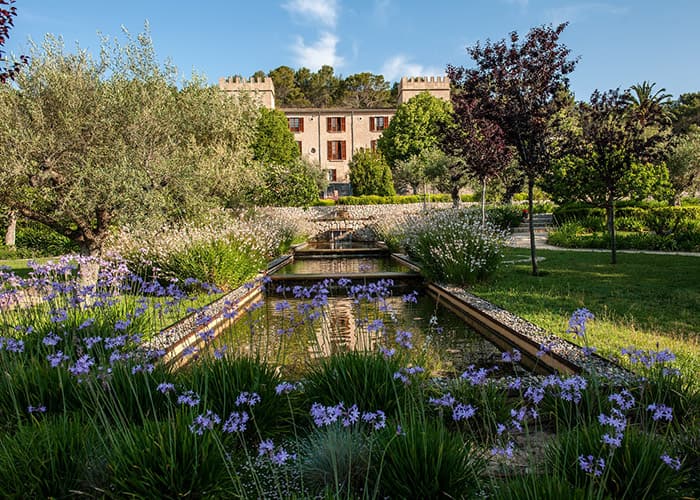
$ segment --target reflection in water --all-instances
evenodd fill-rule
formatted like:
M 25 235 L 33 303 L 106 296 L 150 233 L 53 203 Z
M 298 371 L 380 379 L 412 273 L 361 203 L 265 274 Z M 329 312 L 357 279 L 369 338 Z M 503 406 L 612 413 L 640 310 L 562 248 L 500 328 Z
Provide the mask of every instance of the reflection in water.
M 389 258 L 363 257 L 347 257 L 329 258 L 325 257 L 317 259 L 299 259 L 281 269 L 277 274 L 322 274 L 326 273 L 343 274 L 349 274 L 385 272 L 410 272 L 409 268 Z
M 466 326 L 461 320 L 446 309 L 436 304 L 430 297 L 413 294 L 404 297 L 383 295 L 390 293 L 389 289 L 370 285 L 354 287 L 349 286 L 337 290 L 339 297 L 330 297 L 318 290 L 329 290 L 316 285 L 316 290 L 306 294 L 307 288 L 288 289 L 280 295 L 268 296 L 263 306 L 250 312 L 217 339 L 215 347 L 225 344 L 228 350 L 258 357 L 279 367 L 286 376 L 300 376 L 314 359 L 350 350 L 394 350 L 398 352 L 411 348 L 411 359 L 418 360 L 435 374 L 442 375 L 461 373 L 471 364 L 491 367 L 500 360 L 500 351 L 489 342 Z

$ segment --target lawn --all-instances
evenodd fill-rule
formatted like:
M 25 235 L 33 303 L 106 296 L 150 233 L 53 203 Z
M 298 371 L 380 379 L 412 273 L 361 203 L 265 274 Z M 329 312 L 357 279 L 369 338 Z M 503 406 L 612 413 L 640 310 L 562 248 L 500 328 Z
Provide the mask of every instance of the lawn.
M 597 347 L 600 353 L 609 356 L 619 355 L 620 349 L 631 345 L 645 349 L 671 349 L 678 357 L 678 365 L 687 373 L 700 373 L 700 258 L 687 256 L 638 254 L 618 254 L 618 264 L 612 266 L 609 253 L 540 250 L 537 255 L 544 259 L 540 264 L 541 276 L 532 277 L 528 249 L 506 249 L 505 261 L 517 261 L 503 265 L 489 282 L 472 287 L 472 292 L 557 334 L 565 335 L 569 316 L 575 309 L 586 307 L 597 317 L 588 327 L 589 343 Z

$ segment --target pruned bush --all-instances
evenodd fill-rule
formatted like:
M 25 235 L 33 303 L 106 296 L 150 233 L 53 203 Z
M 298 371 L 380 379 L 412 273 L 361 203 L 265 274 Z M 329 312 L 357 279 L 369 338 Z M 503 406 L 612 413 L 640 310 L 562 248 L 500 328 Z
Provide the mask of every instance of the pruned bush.
M 468 210 L 453 210 L 437 211 L 407 219 L 405 247 L 410 256 L 420 261 L 424 273 L 431 279 L 460 284 L 469 284 L 486 279 L 496 270 L 502 259 L 502 248 L 507 234 L 487 220 L 483 225 L 478 215 Z

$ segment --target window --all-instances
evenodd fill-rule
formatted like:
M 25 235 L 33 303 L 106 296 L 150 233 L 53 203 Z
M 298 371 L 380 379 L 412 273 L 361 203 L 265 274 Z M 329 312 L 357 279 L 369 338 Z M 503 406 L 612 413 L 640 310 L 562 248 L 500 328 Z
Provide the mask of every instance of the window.
M 327 154 L 328 152 L 327 160 L 346 160 L 346 141 L 327 141 Z
M 388 126 L 389 122 L 389 116 L 377 116 L 375 117 L 370 117 L 370 131 L 381 131 L 385 130 Z
M 293 118 L 288 118 L 288 123 L 290 131 L 295 132 L 303 132 L 304 130 L 304 119 L 299 117 L 291 117 Z
M 376 152 L 377 150 L 377 140 L 371 140 L 370 143 L 370 148 L 372 152 Z
M 296 142 L 298 146 L 300 157 L 302 154 L 302 141 L 296 141 Z
M 336 182 L 337 180 L 337 170 L 335 169 L 326 169 L 327 179 L 330 182 Z
M 327 117 L 327 132 L 343 132 L 346 130 L 345 125 L 345 117 Z

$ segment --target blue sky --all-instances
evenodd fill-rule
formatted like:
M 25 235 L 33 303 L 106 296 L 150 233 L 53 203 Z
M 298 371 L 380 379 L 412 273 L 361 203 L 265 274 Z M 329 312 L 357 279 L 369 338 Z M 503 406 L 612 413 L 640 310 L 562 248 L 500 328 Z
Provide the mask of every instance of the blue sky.
M 219 77 L 237 74 L 249 76 L 260 68 L 266 72 L 281 65 L 316 69 L 322 64 L 330 64 L 343 76 L 365 71 L 384 74 L 392 82 L 406 76 L 442 74 L 446 64 L 471 65 L 464 48 L 482 39 L 500 40 L 515 30 L 524 35 L 530 27 L 548 23 L 571 22 L 561 39 L 581 61 L 569 80 L 578 99 L 586 100 L 594 89 L 624 88 L 647 79 L 675 96 L 700 89 L 700 0 L 614 0 L 592 1 L 562 0 L 250 0 L 201 0 L 197 2 L 155 0 L 16 0 L 18 14 L 6 50 L 17 53 L 27 50 L 28 37 L 40 42 L 46 32 L 61 35 L 70 48 L 76 43 L 96 53 L 100 44 L 97 32 L 117 36 L 123 26 L 136 35 L 147 19 L 159 58 L 169 57 L 186 77 L 194 70 L 216 83 Z

